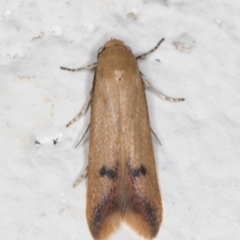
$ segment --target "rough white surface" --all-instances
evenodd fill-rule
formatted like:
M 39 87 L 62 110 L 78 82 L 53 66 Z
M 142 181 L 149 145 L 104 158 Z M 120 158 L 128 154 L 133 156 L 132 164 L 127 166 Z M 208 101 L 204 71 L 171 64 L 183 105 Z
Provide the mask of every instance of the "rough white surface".
M 85 216 L 86 194 L 86 180 L 75 189 L 71 188 L 74 181 L 87 164 L 88 146 L 87 141 L 78 149 L 74 149 L 74 145 L 84 132 L 89 120 L 89 113 L 77 123 L 66 130 L 65 125 L 83 106 L 91 89 L 93 74 L 86 71 L 75 73 L 60 70 L 59 66 L 76 67 L 85 66 L 96 61 L 97 51 L 102 44 L 111 38 L 120 38 L 137 54 L 144 53 L 153 47 L 163 37 L 167 38 L 161 47 L 144 61 L 139 61 L 140 69 L 155 87 L 170 96 L 187 98 L 185 102 L 175 104 L 163 101 L 147 90 L 149 110 L 152 127 L 163 144 L 160 148 L 154 139 L 155 154 L 164 210 L 164 219 L 159 233 L 156 239 L 181 240 L 240 240 L 240 93 L 240 14 L 240 3 L 236 1 L 222 0 L 179 0 L 123 1 L 97 0 L 40 1 L 28 0 L 22 1 L 2 0 L 0 8 L 0 96 L 0 150 L 1 154 L 0 175 L 0 239 L 9 240 L 70 240 L 91 239 Z M 112 235 L 110 239 L 142 239 L 126 225 L 122 224 L 119 230 Z

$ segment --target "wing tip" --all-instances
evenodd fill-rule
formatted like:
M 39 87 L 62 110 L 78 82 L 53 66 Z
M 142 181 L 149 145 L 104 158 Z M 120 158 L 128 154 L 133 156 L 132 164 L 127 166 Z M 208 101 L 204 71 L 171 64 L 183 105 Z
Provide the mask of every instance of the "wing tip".
M 105 215 L 105 218 L 98 222 L 94 221 L 89 221 L 89 228 L 92 235 L 95 240 L 103 240 L 108 239 L 113 232 L 118 229 L 122 221 L 126 222 L 128 225 L 140 235 L 147 239 L 152 239 L 156 237 L 159 231 L 160 226 L 162 221 L 162 208 L 152 212 L 153 216 L 151 221 L 147 220 L 145 214 L 140 211 L 136 211 L 134 209 L 128 208 L 124 214 L 118 209 L 110 214 Z
M 134 230 L 140 235 L 147 239 L 152 239 L 156 237 L 159 231 L 160 225 L 161 225 L 162 217 L 159 220 L 154 226 L 148 223 L 145 219 L 140 213 L 136 213 L 131 211 L 127 211 L 125 215 L 123 220 Z
M 121 216 L 120 212 L 116 212 L 112 214 L 105 217 L 105 218 L 101 223 L 101 227 L 99 228 L 95 228 L 97 227 L 93 224 L 89 224 L 89 228 L 94 240 L 103 240 L 108 239 L 111 234 L 116 230 L 118 229 L 122 220 L 122 216 Z

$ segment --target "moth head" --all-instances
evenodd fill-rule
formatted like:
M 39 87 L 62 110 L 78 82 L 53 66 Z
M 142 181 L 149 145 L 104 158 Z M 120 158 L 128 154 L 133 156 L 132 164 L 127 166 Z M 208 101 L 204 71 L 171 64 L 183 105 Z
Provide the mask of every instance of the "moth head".
M 116 39 L 112 39 L 108 41 L 107 41 L 104 46 L 107 48 L 109 48 L 115 46 L 124 46 L 124 42 L 120 40 Z
M 126 48 L 130 51 L 132 50 L 127 46 L 125 46 L 123 41 L 116 39 L 112 39 L 108 41 L 104 44 L 105 45 L 101 47 L 98 52 L 98 56 L 107 48 L 109 48 L 117 46 L 122 46 Z

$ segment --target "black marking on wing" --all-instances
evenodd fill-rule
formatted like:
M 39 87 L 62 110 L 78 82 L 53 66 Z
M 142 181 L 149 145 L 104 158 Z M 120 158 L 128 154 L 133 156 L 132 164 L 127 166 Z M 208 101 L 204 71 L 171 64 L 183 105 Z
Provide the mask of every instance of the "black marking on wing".
M 106 206 L 107 201 L 108 203 L 108 198 L 104 198 L 102 202 L 95 207 L 93 222 L 94 222 L 93 235 L 93 236 L 97 236 L 98 233 L 102 223 L 104 214 L 104 210 Z
M 103 177 L 108 176 L 106 177 L 110 180 L 113 180 L 117 178 L 117 169 L 115 168 L 116 169 L 111 169 L 107 168 L 104 166 L 100 169 L 99 173 L 101 177 Z
M 138 168 L 130 168 L 130 173 L 132 181 L 133 180 L 141 175 L 146 176 L 147 172 L 146 168 L 142 165 Z
M 154 209 L 149 203 L 146 199 L 142 199 L 143 207 L 145 211 L 146 217 L 149 224 L 150 227 L 151 225 L 151 231 L 153 235 L 153 236 L 158 232 L 159 226 L 157 222 L 156 211 Z

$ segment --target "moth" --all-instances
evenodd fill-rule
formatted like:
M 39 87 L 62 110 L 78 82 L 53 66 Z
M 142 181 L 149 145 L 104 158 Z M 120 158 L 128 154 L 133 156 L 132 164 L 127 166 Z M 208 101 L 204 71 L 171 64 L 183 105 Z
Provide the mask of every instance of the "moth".
M 84 69 L 95 70 L 93 85 L 89 98 L 82 111 L 71 121 L 66 126 L 68 127 L 80 118 L 87 110 L 91 104 L 91 114 L 89 128 L 89 149 L 88 166 L 83 175 L 75 182 L 74 187 L 85 177 L 88 176 L 86 217 L 92 237 L 97 240 L 106 239 L 119 227 L 121 221 L 125 221 L 129 225 L 140 235 L 148 239 L 154 238 L 158 233 L 162 218 L 163 213 L 161 197 L 158 182 L 149 119 L 146 98 L 144 88 L 150 88 L 162 98 L 172 102 L 176 102 L 183 101 L 183 98 L 170 98 L 157 91 L 145 78 L 138 68 L 137 59 L 143 59 L 150 53 L 157 49 L 164 39 L 158 42 L 155 48 L 146 53 L 136 57 L 132 53 L 130 48 L 125 45 L 123 41 L 113 39 L 108 41 L 99 49 L 98 53 L 97 62 L 84 68 L 72 69 L 61 67 L 61 69 L 71 71 L 78 71 Z

